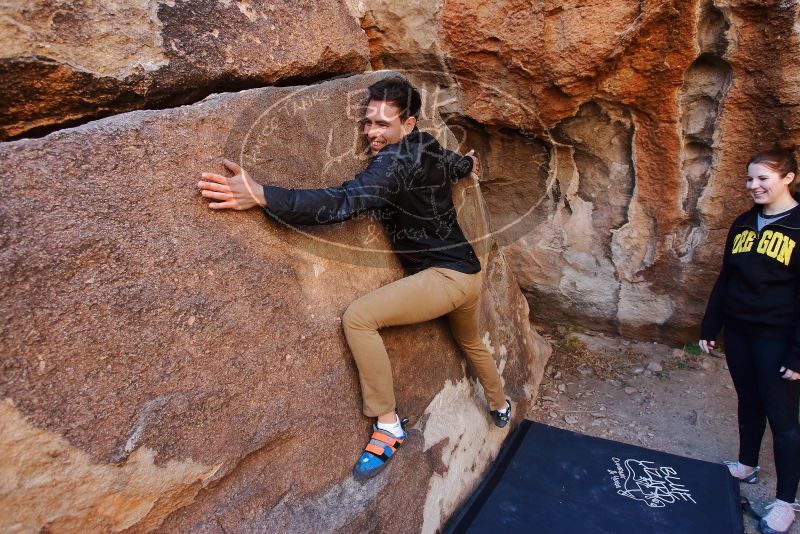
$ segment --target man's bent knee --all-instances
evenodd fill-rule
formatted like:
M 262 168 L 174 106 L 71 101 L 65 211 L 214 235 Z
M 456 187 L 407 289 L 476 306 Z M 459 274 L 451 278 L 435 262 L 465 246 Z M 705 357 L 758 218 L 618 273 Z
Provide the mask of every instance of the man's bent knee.
M 370 323 L 372 322 L 369 318 L 369 314 L 366 313 L 359 301 L 355 301 L 349 305 L 342 316 L 342 323 L 344 328 L 352 330 L 365 329 L 372 329 L 375 327 Z

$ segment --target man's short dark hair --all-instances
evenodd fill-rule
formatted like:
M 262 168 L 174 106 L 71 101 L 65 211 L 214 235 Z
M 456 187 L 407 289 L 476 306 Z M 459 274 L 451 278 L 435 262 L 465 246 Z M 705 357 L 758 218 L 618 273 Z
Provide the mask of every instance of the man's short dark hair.
M 421 97 L 419 92 L 406 78 L 399 76 L 393 76 L 381 80 L 368 87 L 368 101 L 373 100 L 390 102 L 397 106 L 401 111 L 400 117 L 404 122 L 408 117 L 412 117 L 418 118 L 421 107 Z

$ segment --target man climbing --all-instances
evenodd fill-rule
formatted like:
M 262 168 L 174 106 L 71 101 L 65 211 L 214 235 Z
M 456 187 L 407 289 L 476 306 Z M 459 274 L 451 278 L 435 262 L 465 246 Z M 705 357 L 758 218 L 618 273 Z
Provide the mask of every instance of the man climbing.
M 403 77 L 390 77 L 370 85 L 363 127 L 372 157 L 366 169 L 338 187 L 314 189 L 292 189 L 258 184 L 237 164 L 224 159 L 224 165 L 235 175 L 228 177 L 204 172 L 198 185 L 203 196 L 212 200 L 209 208 L 243 210 L 259 205 L 272 217 L 288 224 L 323 224 L 341 222 L 367 210 L 378 210 L 394 250 L 409 276 L 372 291 L 353 302 L 345 312 L 342 319 L 345 335 L 358 369 L 365 415 L 377 418 L 371 438 L 354 468 L 356 479 L 371 478 L 380 472 L 406 438 L 405 422 L 397 417 L 390 362 L 378 330 L 383 327 L 419 323 L 447 315 L 454 337 L 471 363 L 483 387 L 493 422 L 503 428 L 511 417 L 511 403 L 506 398 L 494 360 L 482 342 L 478 329 L 479 299 L 482 287 L 481 264 L 458 224 L 451 194 L 452 183 L 480 168 L 472 150 L 464 157 L 445 149 L 429 134 L 416 129 L 421 103 L 420 93 Z

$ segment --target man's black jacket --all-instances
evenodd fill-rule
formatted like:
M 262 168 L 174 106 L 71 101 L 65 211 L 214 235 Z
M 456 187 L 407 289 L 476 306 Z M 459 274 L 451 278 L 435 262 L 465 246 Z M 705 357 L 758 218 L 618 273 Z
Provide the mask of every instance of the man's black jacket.
M 385 146 L 374 157 L 365 170 L 356 174 L 354 178 L 337 187 L 313 189 L 290 189 L 268 185 L 264 185 L 264 194 L 267 201 L 267 213 L 277 220 L 288 224 L 311 225 L 341 222 L 367 210 L 376 210 L 387 232 L 394 249 L 407 271 L 414 273 L 430 267 L 443 267 L 470 274 L 480 272 L 480 264 L 472 247 L 467 241 L 457 221 L 451 193 L 451 184 L 470 173 L 472 169 L 472 160 L 445 149 L 429 134 L 415 129 L 398 143 Z

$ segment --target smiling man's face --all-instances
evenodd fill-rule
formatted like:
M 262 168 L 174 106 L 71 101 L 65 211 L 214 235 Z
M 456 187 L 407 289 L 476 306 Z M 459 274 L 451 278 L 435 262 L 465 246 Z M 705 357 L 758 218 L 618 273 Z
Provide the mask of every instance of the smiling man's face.
M 416 123 L 416 119 L 408 116 L 404 121 L 401 117 L 401 109 L 391 101 L 369 100 L 363 123 L 363 133 L 367 138 L 372 154 L 377 154 L 385 145 L 397 143 L 406 135 L 412 131 Z

